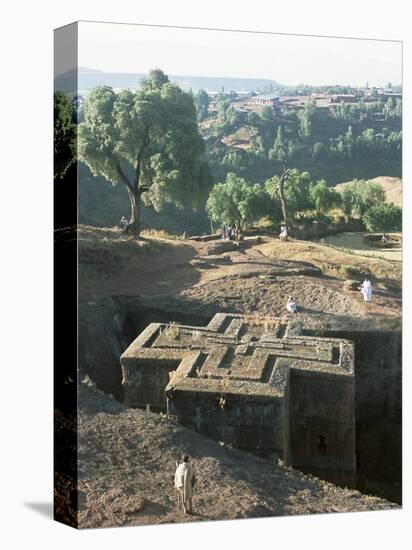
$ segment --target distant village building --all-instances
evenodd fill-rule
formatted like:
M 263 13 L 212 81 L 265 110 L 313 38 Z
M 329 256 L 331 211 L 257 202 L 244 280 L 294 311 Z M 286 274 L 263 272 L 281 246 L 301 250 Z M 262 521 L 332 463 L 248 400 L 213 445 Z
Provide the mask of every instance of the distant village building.
M 380 99 L 386 100 L 390 98 L 397 99 L 402 99 L 402 93 L 390 92 L 385 92 L 387 91 L 382 92 L 378 91 L 379 100 Z
M 354 94 L 335 94 L 330 97 L 329 101 L 332 103 L 355 103 L 359 101 L 359 96 Z
M 319 93 L 313 92 L 315 93 L 311 93 L 310 96 L 312 100 L 319 100 L 323 99 L 328 98 L 327 94 L 323 93 Z
M 279 106 L 279 96 L 271 95 L 258 95 L 251 98 L 250 97 L 249 103 L 252 105 L 268 106 L 274 108 L 280 107 Z
M 292 96 L 282 96 L 279 103 L 281 108 L 300 110 L 304 108 L 306 103 L 312 99 L 314 99 L 309 96 L 301 96 L 296 95 Z

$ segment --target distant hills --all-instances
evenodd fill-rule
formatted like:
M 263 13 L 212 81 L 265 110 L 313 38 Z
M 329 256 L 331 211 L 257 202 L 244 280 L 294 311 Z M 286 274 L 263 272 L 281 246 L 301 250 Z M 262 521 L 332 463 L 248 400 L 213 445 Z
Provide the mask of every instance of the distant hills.
M 270 88 L 268 87 L 278 88 L 282 86 L 275 81 L 267 79 L 220 77 L 212 77 L 168 75 L 170 80 L 178 85 L 183 89 L 187 91 L 191 89 L 195 92 L 202 88 L 208 92 L 230 91 L 245 92 L 250 92 L 252 91 L 261 92 Z M 115 89 L 122 89 L 126 88 L 135 89 L 139 87 L 141 80 L 148 75 L 144 73 L 127 73 L 105 72 L 87 68 L 79 67 L 78 72 L 78 89 L 80 93 L 87 93 L 96 86 L 101 85 L 107 85 Z M 55 90 L 60 90 L 66 93 L 70 93 L 74 75 L 72 70 L 56 77 L 55 80 Z

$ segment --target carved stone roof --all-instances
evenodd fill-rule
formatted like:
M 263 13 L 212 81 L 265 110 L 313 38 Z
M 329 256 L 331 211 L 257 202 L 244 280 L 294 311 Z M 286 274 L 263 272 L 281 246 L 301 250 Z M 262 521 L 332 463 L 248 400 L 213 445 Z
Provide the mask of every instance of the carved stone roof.
M 125 386 L 131 369 L 155 365 L 172 365 L 174 369 L 166 390 L 243 394 L 272 397 L 282 397 L 286 388 L 289 369 L 298 369 L 308 375 L 351 377 L 354 373 L 353 344 L 346 340 L 300 335 L 299 325 L 289 319 L 248 317 L 240 315 L 218 313 L 206 327 L 153 323 L 146 328 L 121 357 Z

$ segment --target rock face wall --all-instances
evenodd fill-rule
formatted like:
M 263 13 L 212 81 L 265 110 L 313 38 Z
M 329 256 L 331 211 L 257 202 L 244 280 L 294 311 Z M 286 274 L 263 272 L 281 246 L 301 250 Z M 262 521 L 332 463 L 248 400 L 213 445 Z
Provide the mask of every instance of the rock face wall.
M 354 342 L 356 371 L 355 399 L 357 470 L 357 488 L 368 492 L 376 491 L 401 504 L 402 498 L 401 490 L 402 478 L 402 334 L 399 326 L 398 329 L 361 331 L 329 331 L 327 336 L 349 339 Z M 380 480 L 380 483 L 372 480 Z
M 182 423 L 219 441 L 266 456 L 279 457 L 295 467 L 342 485 L 354 486 L 356 476 L 354 386 L 354 346 L 349 340 L 302 336 L 298 325 L 281 319 L 260 319 L 231 314 L 216 314 L 206 327 L 171 324 L 151 323 L 126 350 L 121 357 L 125 403 L 131 406 L 144 407 L 148 405 L 154 410 L 167 410 Z
M 295 468 L 341 485 L 355 486 L 356 480 L 354 464 L 355 460 L 354 397 L 354 382 L 349 377 L 327 376 L 313 378 L 296 370 L 292 370 L 290 380 L 289 422 L 290 426 L 290 439 L 292 464 Z

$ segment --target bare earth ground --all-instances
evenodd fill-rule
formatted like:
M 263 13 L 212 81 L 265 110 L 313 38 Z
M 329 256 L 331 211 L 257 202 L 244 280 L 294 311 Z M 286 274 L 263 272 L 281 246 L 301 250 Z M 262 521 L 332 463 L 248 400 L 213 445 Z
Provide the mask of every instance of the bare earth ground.
M 287 297 L 290 293 L 297 299 L 304 317 L 350 316 L 360 318 L 381 316 L 398 317 L 401 310 L 401 283 L 402 267 L 400 263 L 351 253 L 309 241 L 295 241 L 281 242 L 275 237 L 264 237 L 259 244 L 252 238 L 245 241 L 240 250 L 231 242 L 221 244 L 214 242 L 205 243 L 150 237 L 137 241 L 124 236 L 116 229 L 101 229 L 84 226 L 79 230 L 79 284 L 81 297 L 110 295 L 117 294 L 152 297 L 169 295 L 204 304 L 212 304 L 224 310 L 267 315 L 284 315 Z M 359 292 L 345 290 L 343 286 L 345 278 L 340 269 L 343 264 L 370 269 L 374 283 L 374 298 L 371 304 L 365 304 Z
M 226 448 L 159 415 L 129 409 L 90 388 L 82 387 L 80 397 L 79 430 L 80 490 L 80 527 L 145 524 L 298 514 L 369 510 L 396 508 L 395 504 L 351 490 L 346 490 L 234 449 Z M 295 295 L 301 307 L 300 318 L 315 326 L 316 321 L 347 319 L 358 320 L 399 317 L 401 313 L 401 263 L 363 256 L 313 242 L 297 241 L 281 242 L 276 238 L 247 239 L 239 249 L 231 242 L 201 243 L 148 236 L 139 241 L 123 236 L 119 230 L 82 226 L 79 230 L 79 269 L 80 300 L 115 294 L 146 297 L 159 303 L 171 297 L 187 304 L 188 310 L 198 304 L 216 311 L 234 311 L 261 315 L 286 315 L 285 304 L 288 294 Z M 198 480 L 194 500 L 195 516 L 185 516 L 175 508 L 173 484 L 174 461 L 185 451 L 193 457 Z M 364 304 L 359 292 L 345 290 L 342 263 L 369 269 L 373 274 L 374 294 L 372 304 Z
M 242 251 L 224 253 L 228 263 L 217 265 L 208 256 L 204 257 L 200 281 L 182 293 L 185 297 L 219 305 L 223 310 L 232 309 L 250 314 L 257 314 L 281 316 L 286 314 L 285 305 L 288 295 L 292 295 L 298 300 L 303 318 L 314 317 L 343 317 L 400 316 L 400 293 L 395 291 L 388 292 L 388 286 L 399 284 L 401 273 L 401 266 L 391 262 L 347 254 L 341 251 L 314 243 L 303 241 L 282 242 L 274 238 L 265 238 L 263 243 Z M 359 292 L 348 291 L 343 288 L 344 275 L 339 271 L 342 263 L 364 268 L 367 264 L 375 278 L 375 288 L 373 304 L 365 304 Z
M 304 514 L 397 509 L 397 505 L 376 497 L 364 495 L 355 490 L 342 489 L 316 478 L 237 450 L 225 447 L 172 421 L 164 416 L 136 409 L 127 409 L 109 397 L 82 384 L 80 398 L 79 427 L 79 482 L 80 498 L 79 527 L 84 528 L 170 523 Z M 193 515 L 185 515 L 177 509 L 173 484 L 175 462 L 184 452 L 191 455 L 197 480 L 193 500 Z

